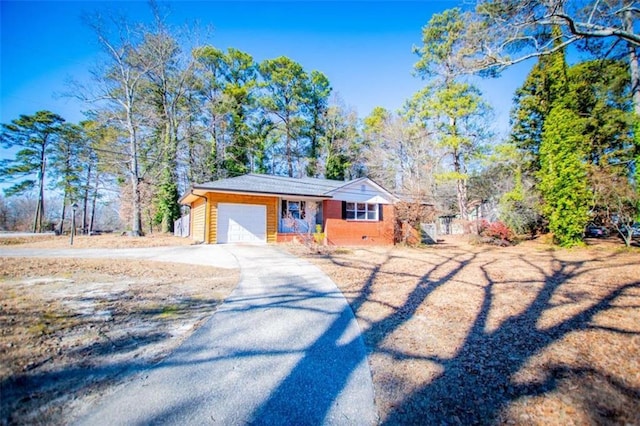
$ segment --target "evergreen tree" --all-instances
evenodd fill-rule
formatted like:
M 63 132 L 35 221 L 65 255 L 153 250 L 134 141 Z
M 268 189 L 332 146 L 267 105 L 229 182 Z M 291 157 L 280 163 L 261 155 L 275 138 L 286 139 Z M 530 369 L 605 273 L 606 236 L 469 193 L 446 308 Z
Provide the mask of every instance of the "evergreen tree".
M 45 213 L 44 199 L 45 177 L 48 171 L 47 163 L 54 149 L 54 145 L 61 132 L 65 119 L 49 111 L 38 111 L 33 116 L 23 115 L 8 124 L 3 124 L 0 138 L 2 146 L 6 149 L 19 148 L 14 159 L 4 159 L 0 164 L 0 182 L 12 182 L 19 180 L 4 191 L 6 196 L 20 195 L 36 187 L 37 191 L 37 205 L 34 213 L 33 232 L 42 232 Z
M 223 68 L 224 84 L 223 94 L 226 107 L 229 137 L 229 144 L 226 149 L 224 165 L 227 172 L 233 177 L 251 171 L 251 158 L 256 149 L 256 144 L 251 131 L 250 120 L 250 115 L 255 106 L 255 98 L 254 91 L 257 85 L 257 78 L 256 65 L 251 55 L 230 47 L 224 58 L 225 67 Z
M 524 163 L 523 173 L 517 176 L 520 180 L 534 176 L 544 199 L 544 212 L 549 222 L 550 229 L 556 234 L 556 239 L 566 245 L 575 244 L 575 235 L 565 227 L 558 225 L 561 206 L 550 188 L 556 188 L 549 181 L 561 177 L 552 175 L 558 170 L 549 167 L 549 158 L 554 158 L 554 163 L 576 160 L 565 158 L 549 146 L 550 140 L 544 141 L 544 134 L 548 139 L 553 126 L 557 126 L 557 122 L 547 124 L 552 110 L 563 110 L 577 120 L 572 135 L 581 139 L 578 147 L 582 164 L 580 170 L 568 166 L 567 173 L 574 172 L 580 175 L 592 192 L 597 184 L 589 181 L 588 176 L 601 176 L 606 172 L 618 171 L 619 175 L 609 177 L 613 182 L 619 177 L 632 177 L 633 156 L 632 123 L 633 119 L 631 93 L 628 83 L 628 65 L 620 61 L 606 60 L 588 61 L 568 67 L 565 62 L 563 50 L 559 50 L 552 54 L 542 57 L 518 92 L 516 98 L 517 105 L 512 114 L 513 125 L 511 141 L 520 152 Z M 512 191 L 503 197 L 502 206 L 509 217 L 521 206 L 522 195 Z M 593 212 L 611 211 L 610 206 L 598 204 L 609 198 L 585 194 L 580 206 L 589 202 L 596 203 L 590 206 Z M 532 205 L 531 212 L 525 216 L 534 217 L 535 209 Z M 601 223 L 610 223 L 611 217 L 603 218 Z M 542 151 L 543 143 L 547 144 L 544 157 Z M 542 161 L 547 161 L 547 168 L 542 168 Z M 560 143 L 570 143 L 562 139 Z M 582 192 L 578 191 L 571 196 Z
M 194 92 L 197 100 L 194 109 L 194 114 L 200 108 L 199 119 L 203 128 L 201 132 L 196 132 L 196 136 L 202 134 L 202 138 L 195 136 L 189 139 L 190 165 L 191 175 L 198 181 L 204 181 L 221 178 L 225 176 L 223 161 L 225 157 L 226 142 L 225 127 L 225 105 L 223 101 L 223 93 L 224 88 L 223 71 L 225 64 L 225 52 L 211 46 L 203 46 L 194 50 L 193 55 L 196 59 Z
M 438 147 L 442 149 L 448 170 L 439 174 L 439 179 L 454 182 L 456 187 L 457 207 L 461 218 L 468 220 L 467 204 L 468 170 L 469 164 L 472 160 L 481 156 L 484 150 L 483 142 L 489 139 L 489 132 L 486 126 L 486 120 L 490 111 L 477 88 L 467 83 L 451 81 L 443 85 L 429 86 L 415 95 L 408 105 L 410 115 L 418 116 L 428 133 L 433 134 Z
M 555 242 L 562 246 L 570 247 L 579 243 L 582 239 L 583 233 L 589 217 L 589 194 L 587 184 L 587 176 L 583 148 L 585 144 L 584 129 L 584 119 L 560 102 L 551 111 L 545 123 L 540 153 L 539 189 L 544 200 L 543 211 L 549 222 L 549 229 L 554 235 Z
M 585 124 L 585 131 L 589 135 L 586 140 L 590 146 L 586 149 L 587 158 L 591 164 L 597 164 L 601 161 L 628 162 L 630 154 L 632 109 L 628 78 L 628 67 L 624 62 L 608 60 L 588 61 L 569 67 L 555 63 L 562 51 L 552 55 L 541 57 L 528 76 L 524 84 L 517 91 L 514 100 L 515 106 L 511 114 L 511 142 L 520 150 L 527 163 L 524 172 L 536 172 L 539 168 L 539 149 L 541 142 L 544 123 L 554 105 L 561 99 L 566 99 L 565 106 L 572 109 L 582 117 L 589 118 Z M 555 84 L 559 81 L 567 81 L 564 86 Z
M 566 98 L 570 108 L 585 119 L 585 141 L 587 145 L 585 149 L 586 159 L 591 165 L 596 166 L 631 164 L 633 157 L 633 111 L 631 93 L 628 74 L 628 65 L 622 61 L 606 60 L 596 60 L 576 64 L 568 68 L 568 94 Z
M 584 157 L 584 119 L 571 109 L 568 77 L 564 50 L 561 49 L 546 58 L 547 90 L 551 104 L 548 114 L 545 118 L 539 149 L 540 169 L 537 173 L 539 181 L 539 189 L 543 199 L 543 212 L 549 223 L 549 229 L 554 235 L 555 242 L 563 246 L 572 246 L 580 242 L 588 219 L 588 201 L 586 167 Z
M 515 106 L 511 113 L 512 128 L 511 133 L 511 141 L 521 152 L 526 161 L 526 171 L 534 172 L 540 169 L 539 152 L 545 120 L 557 101 L 567 93 L 567 70 L 564 61 L 564 50 L 551 55 L 541 56 L 521 87 L 517 89 L 514 99 Z M 559 32 L 555 28 L 554 33 Z
M 467 15 L 456 8 L 433 16 L 422 32 L 423 46 L 414 51 L 421 57 L 414 67 L 421 77 L 432 79 L 426 88 L 417 93 L 408 104 L 409 114 L 422 120 L 428 132 L 433 132 L 440 146 L 445 150 L 450 163 L 450 171 L 440 175 L 443 179 L 455 182 L 458 211 L 462 219 L 468 219 L 467 204 L 467 187 L 468 183 L 467 164 L 470 159 L 480 155 L 483 143 L 491 135 L 486 124 L 490 110 L 477 88 L 461 79 L 461 75 L 465 72 L 462 60 L 468 48 L 462 36 Z
M 61 191 L 63 195 L 63 201 L 61 211 L 60 219 L 57 232 L 62 234 L 66 213 L 66 207 L 78 201 L 80 196 L 82 183 L 81 174 L 86 165 L 82 163 L 81 153 L 84 147 L 84 137 L 81 126 L 67 123 L 63 123 L 59 136 L 56 140 L 52 154 L 50 164 L 50 174 L 53 178 L 53 187 Z
M 94 229 L 95 217 L 97 202 L 101 195 L 101 188 L 109 176 L 118 175 L 113 166 L 114 162 L 112 161 L 113 153 L 113 143 L 117 138 L 117 131 L 114 127 L 102 126 L 98 121 L 87 120 L 80 123 L 83 142 L 79 153 L 80 161 L 84 168 L 81 178 L 81 192 L 80 196 L 82 208 L 82 229 L 90 234 Z
M 357 126 L 357 116 L 354 111 L 350 111 L 340 104 L 337 103 L 328 107 L 325 119 L 325 128 L 321 146 L 321 154 L 319 151 L 319 165 L 324 161 L 324 177 L 328 179 L 343 180 L 357 176 L 357 169 L 362 160 L 362 146 Z M 320 166 L 318 172 L 322 171 Z
M 277 140 L 274 140 L 274 150 L 284 158 L 286 174 L 291 177 L 295 176 L 293 171 L 302 172 L 296 169 L 296 165 L 306 150 L 301 144 L 306 121 L 304 115 L 305 100 L 308 95 L 308 76 L 301 65 L 287 57 L 282 56 L 275 59 L 266 60 L 260 64 L 259 69 L 263 79 L 262 86 L 266 93 L 261 99 L 261 105 L 265 112 L 273 117 L 278 130 Z
M 328 78 L 321 72 L 314 70 L 309 77 L 309 88 L 306 101 L 306 106 L 308 118 L 308 125 L 307 136 L 309 140 L 309 149 L 307 169 L 307 175 L 313 177 L 319 177 L 319 172 L 318 163 L 321 147 L 321 142 L 326 132 L 326 124 L 328 103 L 328 99 L 332 89 L 331 88 Z

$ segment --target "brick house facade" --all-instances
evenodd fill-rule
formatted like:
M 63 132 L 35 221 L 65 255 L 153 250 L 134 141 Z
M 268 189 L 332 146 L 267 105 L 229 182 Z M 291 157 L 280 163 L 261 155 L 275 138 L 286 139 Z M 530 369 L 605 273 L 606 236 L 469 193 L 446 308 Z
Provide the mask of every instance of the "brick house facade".
M 388 245 L 394 243 L 395 214 L 393 204 L 396 200 L 393 195 L 368 178 L 362 178 L 347 182 L 308 178 L 293 178 L 254 174 L 240 176 L 193 186 L 179 201 L 191 207 L 191 239 L 206 243 L 263 242 L 270 243 L 292 241 L 303 237 L 308 238 L 314 234 L 322 236 L 327 245 Z

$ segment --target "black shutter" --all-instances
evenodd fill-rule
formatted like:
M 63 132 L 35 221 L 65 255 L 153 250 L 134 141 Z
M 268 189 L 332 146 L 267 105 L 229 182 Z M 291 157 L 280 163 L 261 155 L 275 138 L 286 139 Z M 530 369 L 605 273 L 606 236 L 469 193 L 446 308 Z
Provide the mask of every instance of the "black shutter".
M 378 206 L 379 212 L 378 219 L 379 221 L 383 221 L 383 204 L 379 204 Z
M 282 200 L 281 203 L 281 216 L 282 218 L 286 218 L 287 208 L 287 202 L 286 200 Z
M 347 218 L 347 205 L 346 201 L 342 201 L 342 218 L 343 220 Z

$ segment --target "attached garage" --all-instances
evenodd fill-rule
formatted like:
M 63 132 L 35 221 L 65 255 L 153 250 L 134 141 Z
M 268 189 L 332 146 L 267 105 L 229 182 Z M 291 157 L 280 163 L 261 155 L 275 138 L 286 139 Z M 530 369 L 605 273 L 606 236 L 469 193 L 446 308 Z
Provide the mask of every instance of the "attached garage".
M 267 242 L 267 209 L 265 205 L 234 204 L 230 203 L 219 203 L 217 210 L 217 243 L 250 243 Z

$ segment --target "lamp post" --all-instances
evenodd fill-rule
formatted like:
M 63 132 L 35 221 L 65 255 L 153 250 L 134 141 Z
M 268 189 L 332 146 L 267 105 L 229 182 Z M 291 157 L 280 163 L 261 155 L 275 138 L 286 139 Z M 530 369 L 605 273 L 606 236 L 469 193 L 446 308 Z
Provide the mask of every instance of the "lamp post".
M 73 245 L 73 241 L 75 233 L 75 219 L 76 211 L 78 207 L 77 203 L 74 202 L 71 206 L 72 210 L 71 226 L 70 239 L 70 245 Z

